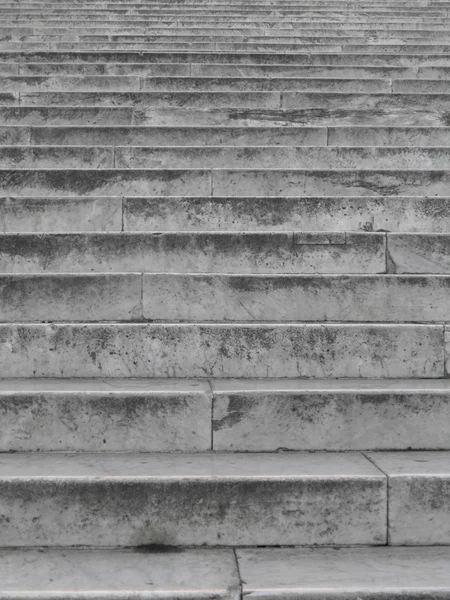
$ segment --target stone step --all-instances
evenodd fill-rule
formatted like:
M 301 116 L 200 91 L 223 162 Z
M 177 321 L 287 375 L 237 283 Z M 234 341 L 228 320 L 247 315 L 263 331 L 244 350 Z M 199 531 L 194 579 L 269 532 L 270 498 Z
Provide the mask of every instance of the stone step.
M 450 484 L 450 452 L 416 452 L 410 451 L 395 453 L 372 453 L 367 455 L 373 463 L 387 475 L 389 482 L 389 545 L 434 545 L 450 543 L 450 532 L 448 526 L 448 507 Z
M 382 108 L 363 109 L 339 108 L 264 109 L 240 107 L 201 108 L 163 107 L 147 108 L 141 106 L 135 109 L 132 105 L 116 106 L 13 106 L 19 100 L 11 94 L 0 95 L 0 127 L 10 126 L 52 127 L 85 126 L 90 127 L 123 126 L 184 128 L 189 127 L 205 128 L 214 127 L 314 127 L 345 128 L 362 126 L 379 129 L 385 127 L 388 122 L 391 128 L 440 128 L 449 126 L 448 110 L 418 105 L 414 107 L 388 107 L 384 101 Z M 7 106 L 1 106 L 2 99 Z
M 158 24 L 151 22 L 146 26 L 129 24 L 122 26 L 115 26 L 113 22 L 108 26 L 100 24 L 87 24 L 83 26 L 50 25 L 46 22 L 23 25 L 15 23 L 5 24 L 0 24 L 0 35 L 12 39 L 25 39 L 21 36 L 60 36 L 67 35 L 69 40 L 81 36 L 101 36 L 108 39 L 112 36 L 174 36 L 175 29 L 183 36 L 226 36 L 259 36 L 264 39 L 268 39 L 273 36 L 286 38 L 311 36 L 320 38 L 339 37 L 371 38 L 375 41 L 393 36 L 402 39 L 428 39 L 437 40 L 440 36 L 446 42 L 445 36 L 448 29 L 436 23 L 426 28 L 417 26 L 417 24 L 408 29 L 406 23 L 399 23 L 397 28 L 384 26 L 362 27 L 358 24 L 345 24 L 338 22 L 324 24 L 318 23 L 305 24 L 297 21 L 295 29 L 289 24 L 273 25 L 269 28 L 260 26 L 257 22 L 237 23 L 210 23 L 206 18 L 204 26 L 200 26 L 194 21 L 188 24 L 170 27 L 164 24 Z
M 448 380 L 307 380 L 303 379 L 275 380 L 235 380 L 63 379 L 14 379 L 0 381 L 0 401 L 3 423 L 0 445 L 1 452 L 60 451 L 108 452 L 201 452 L 211 450 L 223 452 L 252 452 L 288 450 L 292 451 L 418 449 L 449 450 L 450 389 Z
M 59 274 L 37 275 L 33 273 L 28 275 L 0 275 L 0 288 L 3 300 L 0 309 L 0 322 L 45 322 L 78 321 L 82 322 L 111 321 L 143 321 L 142 275 L 138 273 L 108 274 Z
M 386 97 L 379 107 L 367 108 L 346 108 L 343 103 L 338 107 L 277 109 L 266 109 L 239 107 L 201 108 L 186 108 L 176 107 L 138 108 L 132 111 L 133 124 L 140 126 L 201 127 L 220 126 L 260 127 L 265 126 L 274 127 L 281 126 L 344 127 L 353 126 L 384 127 L 388 124 L 392 127 L 445 127 L 450 124 L 447 108 L 435 108 L 419 103 L 414 106 L 397 106 Z M 33 125 L 42 125 L 42 114 L 46 115 L 48 124 L 58 125 L 84 124 L 79 116 L 84 107 L 78 107 L 74 124 L 70 119 L 76 109 L 67 107 L 68 117 L 65 116 L 66 107 L 40 107 L 0 108 L 0 125 L 22 124 Z M 95 111 L 95 107 L 89 107 L 89 111 Z M 107 110 L 106 106 L 98 111 Z M 314 107 L 314 98 L 310 104 Z
M 447 233 L 450 227 L 449 197 L 429 197 L 424 195 L 415 197 L 397 196 L 361 197 L 338 197 L 334 196 L 314 197 L 278 197 L 194 198 L 182 197 L 124 198 L 123 211 L 123 226 L 125 231 L 224 231 L 228 230 L 269 231 L 301 230 L 320 231 L 369 231 L 436 232 Z M 14 198 L 1 202 L 1 222 L 6 225 L 6 231 L 41 231 L 46 227 L 57 231 L 60 227 L 67 231 L 85 222 L 85 215 L 107 210 L 99 199 L 93 197 L 90 210 L 85 207 L 89 199 L 53 198 Z M 111 217 L 107 211 L 104 223 L 110 223 Z M 66 221 L 63 208 L 68 203 Z M 115 206 L 116 199 L 112 198 L 111 205 Z
M 147 92 L 131 91 L 127 92 L 111 91 L 88 92 L 78 91 L 37 91 L 21 92 L 20 100 L 21 106 L 70 106 L 74 107 L 95 106 L 129 106 L 136 110 L 143 108 L 192 108 L 234 107 L 275 110 L 280 108 L 282 94 L 287 107 L 296 106 L 301 106 L 302 100 L 309 107 L 315 98 L 308 98 L 308 92 L 304 93 L 305 97 L 296 98 L 293 94 L 302 94 L 302 92 L 254 91 L 191 91 Z M 392 95 L 392 101 L 389 94 L 380 94 L 380 104 L 389 105 L 406 105 L 419 100 L 415 94 Z M 432 95 L 424 94 L 423 102 L 430 101 L 430 107 L 440 108 L 450 106 L 450 94 L 438 94 Z M 348 98 L 351 103 L 351 94 L 342 94 L 342 99 L 330 93 L 331 97 L 327 98 L 326 92 L 316 93 L 318 97 L 318 105 L 338 104 L 344 102 Z M 367 105 L 375 103 L 377 99 L 368 100 Z M 372 96 L 367 94 L 367 99 Z
M 0 322 L 86 322 L 109 321 L 244 322 L 317 322 L 355 322 L 428 323 L 449 321 L 447 308 L 450 294 L 450 281 L 448 276 L 356 275 L 249 275 L 154 273 L 126 273 L 36 274 L 33 270 L 31 274 L 0 275 L 0 285 L 3 301 L 0 311 Z
M 241 109 L 241 112 L 254 109 L 256 116 L 260 110 L 271 110 L 268 116 L 284 118 L 283 110 L 297 111 L 302 109 L 317 110 L 327 109 L 337 111 L 371 111 L 376 113 L 381 110 L 406 110 L 414 115 L 414 111 L 441 111 L 446 112 L 450 110 L 450 93 L 355 93 L 291 91 L 157 91 L 131 91 L 127 92 L 113 91 L 66 91 L 37 91 L 21 92 L 19 101 L 19 93 L 11 91 L 3 94 L 3 106 L 14 107 L 20 103 L 21 107 L 32 106 L 40 107 L 49 106 L 91 107 L 96 106 L 128 106 L 134 109 L 138 116 L 148 110 L 158 109 L 167 110 L 175 108 L 190 109 L 202 109 L 203 113 L 218 108 Z
M 363 52 L 369 57 L 372 53 L 376 55 L 391 54 L 397 51 L 399 55 L 423 54 L 425 59 L 431 54 L 444 54 L 450 52 L 450 44 L 420 44 L 416 42 L 412 44 L 381 43 L 373 44 L 368 43 L 354 44 L 325 43 L 321 44 L 305 43 L 292 44 L 276 43 L 245 43 L 167 42 L 141 43 L 129 42 L 49 42 L 44 44 L 44 49 L 58 51 L 124 51 L 136 52 L 143 51 L 173 51 L 174 53 L 182 51 L 200 51 L 205 54 L 209 52 L 264 53 L 271 53 L 275 56 L 289 52 L 294 56 L 306 54 L 310 52 L 321 53 L 334 53 L 340 55 L 351 53 L 358 55 Z M 19 51 L 30 52 L 42 50 L 42 42 L 2 42 L 0 48 L 1 53 L 9 51 Z
M 47 91 L 79 92 L 83 91 L 94 92 L 106 90 L 125 92 L 129 91 L 172 92 L 183 91 L 196 92 L 219 91 L 235 92 L 242 91 L 315 91 L 346 93 L 390 93 L 391 91 L 403 93 L 449 93 L 449 80 L 426 80 L 422 81 L 410 80 L 401 81 L 381 79 L 307 78 L 274 78 L 240 77 L 236 78 L 212 77 L 153 77 L 149 78 L 118 75 L 71 76 L 55 74 L 36 76 L 0 76 L 0 87 L 5 92 L 10 91 L 14 92 Z
M 208 381 L 182 380 L 140 380 L 136 379 L 94 380 L 1 380 L 0 385 L 0 404 L 5 412 L 0 445 L 3 452 L 16 451 L 149 452 L 204 452 L 212 449 L 212 390 Z
M 237 78 L 263 78 L 269 81 L 271 85 L 276 85 L 273 79 L 294 78 L 323 79 L 402 80 L 425 80 L 433 86 L 435 80 L 450 80 L 450 67 L 394 67 L 350 66 L 276 65 L 219 65 L 195 63 L 62 63 L 0 63 L 1 75 L 17 75 L 20 70 L 21 76 L 81 76 L 85 77 L 100 76 L 113 76 L 170 77 L 192 77 Z M 397 81 L 398 86 L 402 83 Z
M 28 125 L 44 127 L 48 125 L 59 126 L 75 125 L 82 126 L 129 126 L 133 124 L 134 116 L 134 110 L 131 106 L 115 107 L 111 106 L 101 107 L 76 107 L 72 106 L 50 107 L 37 107 L 33 106 L 25 107 L 9 107 L 1 106 L 1 93 L 0 95 L 0 126 L 7 125 Z M 142 116 L 139 121 L 144 121 L 146 116 Z
M 168 600 L 176 600 L 181 596 L 187 600 L 208 600 L 212 597 L 218 600 L 240 600 L 240 580 L 233 550 L 187 550 L 163 548 L 158 554 L 158 544 L 154 548 L 133 550 L 75 550 L 71 549 L 21 550 L 0 550 L 0 597 L 23 600 L 32 594 L 37 600 L 44 600 L 57 594 L 60 600 L 78 600 L 89 598 L 113 597 L 117 600 L 127 600 L 132 597 L 148 600 L 163 596 Z
M 29 143 L 35 146 L 69 145 L 94 146 L 158 146 L 183 146 L 206 145 L 247 146 L 272 145 L 325 146 L 327 142 L 327 128 L 291 127 L 261 127 L 257 128 L 241 127 L 207 127 L 203 128 L 185 127 L 111 127 L 107 128 L 93 127 L 56 127 L 47 126 L 38 128 L 16 127 L 0 127 L 0 145 L 25 145 Z M 424 128 L 411 131 L 409 129 L 381 131 L 373 130 L 372 136 L 380 141 L 385 139 L 402 140 L 407 144 L 409 139 L 415 145 L 450 145 L 450 128 Z M 370 140 L 371 132 L 365 130 L 361 132 L 350 129 L 341 134 L 345 137 Z M 337 130 L 334 138 L 340 137 Z
M 0 273 L 28 273 L 138 272 L 261 273 L 386 273 L 386 235 L 382 233 L 367 233 L 283 232 L 273 233 L 231 232 L 158 232 L 154 233 L 42 234 L 5 234 L 0 237 Z M 442 239 L 440 268 L 444 270 L 447 262 L 443 250 L 449 242 L 450 236 L 440 235 L 397 234 L 393 243 L 394 249 L 390 250 L 391 242 L 389 233 L 387 247 L 393 269 L 402 270 L 395 261 L 399 253 L 398 261 L 413 260 L 414 256 L 404 239 L 410 236 L 415 240 L 426 236 L 428 246 L 438 246 Z M 438 266 L 430 261 L 430 269 L 436 270 Z M 419 260 L 419 268 L 424 268 L 426 263 Z
M 2 62 L 0 66 L 0 73 L 4 75 L 43 76 L 48 75 L 103 76 L 107 75 L 118 76 L 125 75 L 129 76 L 174 77 L 184 76 L 207 77 L 260 77 L 269 78 L 288 77 L 368 79 L 450 79 L 450 68 L 440 67 L 390 67 L 348 66 L 274 65 L 242 65 L 228 64 L 215 65 L 200 63 L 57 63 L 8 63 Z
M 5 523 L 0 534 L 1 546 L 134 546 L 155 544 L 177 546 L 221 545 L 362 544 L 386 544 L 386 476 L 361 454 L 297 453 L 267 454 L 109 454 L 15 453 L 0 456 L 0 488 L 2 492 Z
M 383 146 L 412 147 L 416 148 L 450 146 L 450 127 L 406 127 L 402 128 L 388 127 L 278 127 L 111 127 L 25 127 L 3 126 L 0 130 L 0 146 L 28 146 L 151 146 L 155 147 L 178 146 L 280 146 L 347 146 Z
M 265 146 L 200 146 L 156 147 L 119 146 L 114 148 L 94 146 L 0 146 L 0 168 L 18 169 L 23 168 L 51 169 L 56 165 L 61 169 L 79 168 L 118 169 L 169 169 L 177 167 L 181 169 L 223 169 L 234 168 L 257 169 L 289 168 L 312 169 L 369 169 L 376 164 L 379 169 L 397 169 L 401 170 L 424 169 L 450 169 L 450 147 L 431 148 L 383 147 L 325 147 Z
M 376 170 L 343 169 L 339 170 L 272 169 L 72 169 L 0 169 L 0 187 L 5 196 L 69 197 L 74 196 L 150 196 L 223 197 L 238 198 L 244 197 L 361 196 L 445 196 L 449 189 L 450 175 L 449 170 L 398 170 L 394 169 Z
M 143 317 L 152 321 L 251 321 L 370 322 L 440 322 L 449 320 L 450 282 L 449 276 L 355 275 L 266 275 L 166 274 L 143 274 Z M 38 315 L 57 315 L 67 310 L 80 315 L 71 320 L 83 320 L 84 314 L 78 309 L 78 282 L 68 277 L 64 281 L 67 290 L 76 289 L 72 310 L 70 294 L 64 296 L 68 305 L 56 310 L 48 308 L 52 303 L 45 298 L 51 297 L 55 278 L 62 289 L 60 280 L 51 276 L 49 282 L 38 276 L 22 277 L 0 276 L 0 285 L 8 298 L 0 314 L 1 320 L 30 320 L 40 320 Z M 34 287 L 41 290 L 43 307 L 36 307 L 27 300 L 40 295 L 33 292 Z M 108 278 L 104 287 L 101 279 L 99 295 L 107 294 L 104 288 L 112 284 Z M 93 311 L 89 320 L 96 320 Z M 86 280 L 82 278 L 81 287 Z
M 302 600 L 321 595 L 330 600 L 336 600 L 343 597 L 368 597 L 379 600 L 386 597 L 398 600 L 406 595 L 416 598 L 423 599 L 438 594 L 445 598 L 449 595 L 450 581 L 450 554 L 448 548 L 424 547 L 420 548 L 403 548 L 301 549 L 237 549 L 236 553 L 242 582 L 243 595 L 250 595 L 258 600 L 269 597 L 279 600 L 295 597 Z
M 217 378 L 371 378 L 406 379 L 441 378 L 445 377 L 444 329 L 442 325 L 355 324 L 253 323 L 182 324 L 169 323 L 147 324 L 106 323 L 92 324 L 20 324 L 0 324 L 2 378 L 82 377 Z
M 123 212 L 122 208 L 123 200 L 119 197 L 106 197 L 88 198 L 84 197 L 46 198 L 26 198 L 0 197 L 0 220 L 2 232 L 41 232 L 106 231 L 122 231 Z M 444 220 L 439 219 L 439 223 L 445 223 Z
M 1 232 L 53 232 L 126 231 L 286 231 L 298 230 L 321 231 L 369 231 L 384 230 L 410 232 L 448 232 L 450 225 L 449 199 L 445 197 L 317 197 L 241 198 L 172 197 L 122 198 L 118 197 L 16 197 L 0 198 L 0 214 Z
M 75 51 L 53 51 L 47 50 L 31 52 L 14 52 L 0 51 L 0 62 L 47 63 L 51 62 L 58 63 L 124 63 L 178 63 L 256 65 L 279 65 L 279 64 L 300 66 L 304 65 L 321 66 L 366 66 L 429 67 L 450 67 L 450 55 L 445 53 L 400 54 L 394 48 L 394 53 L 338 53 L 283 53 L 257 52 L 250 53 L 240 52 L 166 52 L 160 51 L 149 52 L 117 51 L 111 52 Z

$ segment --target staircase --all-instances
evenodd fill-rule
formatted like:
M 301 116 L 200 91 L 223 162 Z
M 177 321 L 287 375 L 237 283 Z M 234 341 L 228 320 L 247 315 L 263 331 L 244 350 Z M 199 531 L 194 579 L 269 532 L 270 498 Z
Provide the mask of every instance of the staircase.
M 323 600 L 450 599 L 450 347 L 450 240 L 450 0 L 0 0 L 0 600 L 236 600 L 249 595 L 256 600 Z

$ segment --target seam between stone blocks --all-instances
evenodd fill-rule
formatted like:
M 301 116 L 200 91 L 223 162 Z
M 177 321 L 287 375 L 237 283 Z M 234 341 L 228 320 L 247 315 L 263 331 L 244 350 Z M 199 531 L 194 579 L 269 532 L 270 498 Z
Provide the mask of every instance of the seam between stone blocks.
M 144 309 L 143 302 L 144 294 L 143 281 L 144 273 L 140 273 L 140 316 L 143 322 L 144 320 Z
M 209 380 L 208 378 L 207 383 L 207 384 L 209 388 L 209 395 L 211 400 L 210 419 L 210 451 L 214 451 L 214 434 L 213 427 L 214 405 L 214 393 L 210 378 Z
M 235 560 L 236 567 L 239 583 L 239 592 L 241 600 L 242 600 L 243 596 L 243 584 L 239 561 L 237 556 L 237 552 L 236 548 L 233 548 L 233 552 Z
M 366 452 L 362 452 L 362 455 L 379 471 L 385 476 L 386 480 L 386 541 L 386 545 L 389 546 L 390 538 L 390 478 L 386 472 L 384 472 Z

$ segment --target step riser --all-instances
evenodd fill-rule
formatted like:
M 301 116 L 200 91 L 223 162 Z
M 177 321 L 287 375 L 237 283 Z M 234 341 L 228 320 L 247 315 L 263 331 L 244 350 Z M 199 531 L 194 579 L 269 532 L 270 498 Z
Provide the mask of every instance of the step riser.
M 444 352 L 443 327 L 438 325 L 168 325 L 129 325 L 121 324 L 91 325 L 12 325 L 0 325 L 2 373 L 4 377 L 159 377 L 167 378 L 203 377 L 275 377 L 442 378 L 444 374 Z
M 375 110 L 329 109 L 270 110 L 234 108 L 195 109 L 167 108 L 135 109 L 130 106 L 117 107 L 113 106 L 99 107 L 84 106 L 78 107 L 65 106 L 55 107 L 36 106 L 22 107 L 10 107 L 0 106 L 0 126 L 30 126 L 41 127 L 46 125 L 53 126 L 106 126 L 199 127 L 225 127 L 229 126 L 274 127 L 281 126 L 348 127 L 362 125 L 373 127 L 386 127 L 386 122 L 395 127 L 447 127 L 450 123 L 447 112 L 430 109 L 411 110 L 402 108 L 384 108 Z
M 398 231 L 447 232 L 450 228 L 450 217 L 447 198 L 381 197 L 377 198 L 363 197 L 327 197 L 321 198 L 248 198 L 242 197 L 234 199 L 180 198 L 124 198 L 124 213 L 123 218 L 125 231 L 161 231 L 174 230 L 191 231 L 204 230 L 223 231 L 243 230 L 252 231 L 259 230 L 272 231 L 289 230 L 322 231 L 375 231 L 379 230 Z M 7 212 L 5 205 L 3 221 L 12 219 L 13 205 L 27 207 L 27 200 L 17 198 Z M 10 231 L 23 223 L 22 227 L 29 227 L 24 221 L 11 220 Z M 49 211 L 54 207 L 50 204 Z
M 0 148 L 0 168 L 5 169 L 53 169 L 56 163 L 60 169 L 81 168 L 116 169 L 206 169 L 240 168 L 251 169 L 309 169 L 313 170 L 346 169 L 372 169 L 375 164 L 380 169 L 396 169 L 400 170 L 419 169 L 450 169 L 450 148 L 411 149 L 362 147 L 352 148 L 271 147 L 237 148 L 222 146 L 174 148 L 124 147 L 109 148 L 101 147 L 45 147 L 9 146 Z
M 212 449 L 218 452 L 248 452 L 275 451 L 281 449 L 314 451 L 436 449 L 449 450 L 450 397 L 448 392 L 383 391 L 371 392 L 280 392 L 209 392 L 207 382 L 204 391 L 154 392 L 134 391 L 132 382 L 124 383 L 130 391 L 93 392 L 0 392 L 3 432 L 0 438 L 0 451 L 5 452 L 62 451 L 95 452 L 204 452 Z
M 397 454 L 371 454 L 367 456 L 389 477 L 390 500 L 389 505 L 389 544 L 394 545 L 430 545 L 449 544 L 450 538 L 446 525 L 448 517 L 447 508 L 450 495 L 450 475 L 448 467 L 448 455 L 437 453 L 403 453 Z
M 38 127 L 34 128 L 6 126 L 0 128 L 0 146 L 53 146 L 149 146 L 153 147 L 170 146 L 333 146 L 364 146 L 431 147 L 450 146 L 450 128 L 446 127 L 434 128 L 430 127 L 412 128 L 328 127 L 284 127 L 280 128 L 268 127 L 209 127 L 201 128 L 187 127 L 183 128 L 157 127 L 112 128 L 86 127 Z M 385 150 L 378 152 L 390 152 Z
M 140 110 L 190 108 L 211 110 L 215 108 L 227 108 L 235 112 L 234 117 L 246 112 L 251 116 L 251 108 L 258 118 L 258 110 L 268 109 L 268 117 L 283 116 L 282 108 L 289 116 L 289 110 L 295 117 L 295 110 L 308 109 L 318 111 L 318 109 L 339 110 L 417 110 L 419 103 L 426 103 L 427 111 L 445 111 L 450 109 L 450 94 L 350 94 L 326 92 L 182 92 L 131 92 L 25 92 L 20 95 L 20 107 L 67 106 L 71 107 L 114 106 L 122 107 L 127 106 L 134 108 L 138 115 Z M 4 107 L 12 108 L 19 105 L 19 98 L 17 93 L 12 92 L 3 94 L 2 103 Z
M 74 228 L 78 231 L 122 231 L 122 199 L 110 197 L 102 198 L 79 198 L 57 198 L 53 199 L 41 198 L 0 198 L 0 213 L 1 231 L 6 232 L 73 232 Z
M 0 289 L 3 301 L 0 311 L 0 322 L 77 321 L 85 322 L 118 321 L 209 322 L 263 321 L 292 322 L 381 322 L 404 323 L 444 322 L 449 320 L 447 308 L 450 297 L 450 278 L 431 276 L 422 277 L 308 276 L 268 276 L 144 274 L 143 283 L 141 274 L 33 275 L 0 276 Z M 364 302 L 364 298 L 371 298 L 370 305 Z
M 263 231 L 267 232 L 300 230 L 313 231 L 373 231 L 382 230 L 410 232 L 447 232 L 450 227 L 450 218 L 447 198 L 411 198 L 405 197 L 367 198 L 238 198 L 234 199 L 206 198 L 124 198 L 122 216 L 122 199 L 117 197 L 93 198 L 32 198 L 0 198 L 0 221 L 3 232 L 60 232 L 121 231 L 123 226 L 124 231 Z
M 21 451 L 66 451 L 89 452 L 201 452 L 211 450 L 211 416 L 212 404 L 211 395 L 207 393 L 163 393 L 125 392 L 112 394 L 86 392 L 66 395 L 57 393 L 41 393 L 0 395 L 0 406 L 4 416 L 0 446 L 0 452 Z
M 48 478 L 44 470 L 40 478 L 7 476 L 14 464 L 26 460 L 26 455 L 16 455 L 13 461 L 4 458 L 0 485 L 5 521 L 0 538 L 3 546 L 93 545 L 98 546 L 133 546 L 146 544 L 177 545 L 215 545 L 334 544 L 384 544 L 386 540 L 386 477 L 361 455 L 331 458 L 318 454 L 307 470 L 301 465 L 312 461 L 308 456 L 253 456 L 258 468 L 258 476 L 249 476 L 250 457 L 239 458 L 206 456 L 202 458 L 187 455 L 183 461 L 173 455 L 146 456 L 138 469 L 127 469 L 137 457 L 118 456 L 119 470 L 111 462 L 115 456 L 103 458 L 97 455 L 80 460 L 87 466 L 76 470 L 84 475 L 72 477 L 70 465 L 66 473 Z M 76 463 L 79 458 L 62 455 L 50 459 L 60 473 L 57 463 L 62 461 Z M 104 464 L 109 465 L 103 477 L 96 477 L 96 470 Z M 22 473 L 31 472 L 26 466 Z M 324 465 L 317 470 L 316 463 Z
M 214 53 L 206 52 L 202 53 L 188 52 L 134 52 L 130 51 L 102 52 L 91 52 L 87 51 L 79 52 L 51 52 L 45 51 L 24 53 L 0 52 L 0 61 L 16 63 L 20 57 L 20 62 L 29 63 L 102 63 L 177 63 L 255 65 L 277 65 L 282 64 L 290 66 L 363 66 L 384 67 L 388 66 L 405 67 L 450 67 L 450 56 L 440 53 L 417 54 L 413 53 L 400 54 L 393 49 L 392 54 L 358 53 L 344 53 L 340 54 L 332 53 L 297 53 L 293 54 L 285 53 Z
M 225 234 L 221 235 L 197 234 L 154 234 L 79 236 L 56 235 L 51 237 L 11 236 L 0 238 L 1 255 L 0 268 L 1 273 L 76 272 L 143 272 L 147 271 L 168 272 L 297 273 L 301 272 L 380 273 L 386 272 L 386 240 L 384 234 L 369 233 L 306 235 L 279 232 L 272 234 Z M 391 258 L 395 261 L 395 254 L 391 251 Z M 405 246 L 400 240 L 397 245 Z
M 23 170 L 0 170 L 0 186 L 4 195 L 17 196 L 60 197 L 65 196 L 108 196 L 112 195 L 135 196 L 206 196 L 239 198 L 243 196 L 256 197 L 350 196 L 444 196 L 449 192 L 449 171 L 405 171 L 395 170 L 373 171 L 340 170 L 333 171 L 281 170 L 234 170 L 230 169 L 204 170 L 199 169 L 185 170 L 150 169 L 146 170 L 100 170 L 94 171 L 86 169 L 72 170 Z
M 447 394 L 393 393 L 353 393 L 344 394 L 322 393 L 264 393 L 252 394 L 223 392 L 214 396 L 213 427 L 213 447 L 216 451 L 229 452 L 296 450 L 316 451 L 325 449 L 329 451 L 358 450 L 449 449 L 449 433 L 450 399 Z
M 413 278 L 355 277 L 286 277 L 215 275 L 159 275 L 149 274 L 144 276 L 144 292 L 143 297 L 144 317 L 151 320 L 174 321 L 298 321 L 325 322 L 329 321 L 350 322 L 441 322 L 449 319 L 448 310 L 450 299 L 450 280 L 446 278 L 426 277 Z M 12 315 L 11 320 L 20 318 L 19 304 Z M 29 313 L 21 309 L 24 316 Z

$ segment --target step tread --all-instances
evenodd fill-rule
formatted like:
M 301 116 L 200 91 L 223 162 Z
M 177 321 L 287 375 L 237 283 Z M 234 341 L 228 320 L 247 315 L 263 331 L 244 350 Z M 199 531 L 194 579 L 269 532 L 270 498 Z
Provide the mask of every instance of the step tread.
M 161 598 L 176 600 L 181 597 L 191 600 L 227 599 L 238 600 L 240 582 L 233 550 L 172 550 L 155 545 L 133 551 L 117 550 L 0 550 L 0 600 L 27 600 L 31 597 L 37 600 L 47 600 L 49 596 L 61 600 L 105 600 L 113 596 L 115 600 L 128 600 L 133 597 L 142 600 L 154 600 Z
M 0 481 L 15 479 L 73 479 L 81 478 L 94 481 L 100 479 L 164 479 L 168 480 L 181 479 L 227 479 L 232 478 L 238 480 L 297 479 L 360 479 L 383 480 L 387 477 L 361 453 L 311 453 L 307 452 L 271 453 L 243 453 L 239 454 L 219 453 L 92 453 L 24 453 L 0 454 Z
M 284 549 L 237 549 L 237 557 L 243 584 L 243 595 L 262 599 L 289 598 L 311 598 L 338 599 L 344 597 L 397 598 L 412 597 L 416 598 L 437 597 L 447 597 L 450 593 L 450 549 L 433 547 L 415 548 L 386 548 Z

